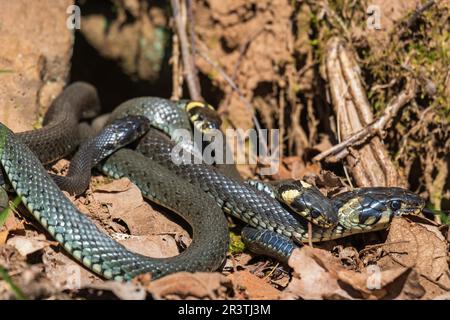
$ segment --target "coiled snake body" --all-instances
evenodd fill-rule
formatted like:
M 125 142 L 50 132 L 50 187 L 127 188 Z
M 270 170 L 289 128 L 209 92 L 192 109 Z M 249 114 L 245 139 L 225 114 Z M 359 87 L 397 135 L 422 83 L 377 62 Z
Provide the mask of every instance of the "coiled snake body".
M 307 224 L 303 217 L 288 210 L 270 195 L 224 175 L 211 166 L 200 164 L 174 164 L 169 156 L 176 143 L 161 133 L 151 130 L 140 142 L 137 149 L 141 154 L 129 149 L 121 149 L 109 157 L 101 167 L 104 172 L 116 178 L 126 176 L 138 186 L 146 197 L 177 212 L 191 224 L 193 231 L 193 241 L 187 250 L 175 257 L 162 259 L 149 258 L 131 252 L 104 234 L 65 197 L 29 148 L 4 125 L 0 125 L 0 161 L 8 179 L 29 210 L 57 241 L 77 259 L 90 269 L 108 278 L 128 280 L 141 273 L 150 272 L 154 278 L 173 272 L 184 270 L 189 271 L 212 270 L 218 268 L 224 259 L 228 245 L 228 232 L 225 218 L 220 209 L 237 217 L 253 227 L 244 229 L 243 235 L 252 250 L 286 260 L 295 246 L 292 241 L 301 242 L 309 239 Z M 329 229 L 314 226 L 311 234 L 312 240 L 317 241 L 339 238 L 350 234 L 383 228 L 389 223 L 393 216 L 408 213 L 418 213 L 424 206 L 423 200 L 410 192 L 396 188 L 373 188 L 357 190 L 338 196 L 330 202 L 339 217 L 339 223 Z M 137 109 L 146 110 L 152 123 L 169 118 L 167 114 L 184 114 L 182 109 L 166 101 L 155 99 L 152 104 L 145 100 L 139 100 Z M 124 113 L 118 117 L 133 115 L 128 111 L 135 107 L 137 103 L 129 103 L 128 107 L 119 107 L 115 114 Z M 161 121 L 161 129 L 170 134 L 174 128 Z M 186 118 L 177 124 L 188 126 Z M 176 123 L 180 118 L 173 118 L 169 123 Z M 142 107 L 147 104 L 150 109 Z M 158 117 L 165 112 L 166 116 Z M 165 111 L 159 113 L 158 108 Z

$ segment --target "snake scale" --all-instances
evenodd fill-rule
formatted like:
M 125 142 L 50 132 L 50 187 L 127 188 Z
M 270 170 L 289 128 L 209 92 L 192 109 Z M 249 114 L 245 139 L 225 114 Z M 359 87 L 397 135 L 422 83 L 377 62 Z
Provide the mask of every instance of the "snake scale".
M 53 157 L 35 156 L 33 144 L 29 145 L 20 135 L 15 136 L 3 123 L 0 127 L 0 162 L 9 181 L 26 206 L 35 217 L 64 248 L 87 267 L 106 278 L 128 280 L 141 273 L 150 272 L 154 278 L 181 270 L 190 271 L 213 270 L 219 267 L 225 256 L 228 245 L 228 232 L 225 218 L 221 211 L 229 213 L 249 224 L 251 228 L 245 228 L 243 234 L 251 249 L 285 260 L 295 246 L 294 241 L 300 243 L 309 239 L 306 219 L 290 211 L 267 193 L 228 177 L 212 167 L 204 164 L 186 165 L 176 165 L 171 161 L 170 154 L 177 141 L 172 141 L 160 132 L 150 131 L 139 143 L 137 150 L 121 149 L 110 156 L 101 167 L 102 171 L 115 178 L 126 176 L 140 188 L 145 197 L 167 207 L 183 217 L 193 228 L 193 243 L 178 256 L 164 259 L 149 258 L 129 251 L 103 233 L 66 198 L 42 166 L 40 161 L 50 161 Z M 409 191 L 396 188 L 370 188 L 353 191 L 339 196 L 332 202 L 341 222 L 331 228 L 313 226 L 312 239 L 318 241 L 341 237 L 351 234 L 386 227 L 393 216 L 420 212 L 424 205 L 423 200 Z M 144 99 L 127 102 L 128 107 L 118 107 L 110 121 L 124 116 L 145 115 L 155 126 L 169 134 L 173 128 L 166 123 L 190 127 L 188 116 L 181 107 L 172 108 L 174 103 L 154 97 L 151 103 Z M 87 101 L 96 104 L 95 91 L 74 83 L 65 90 L 67 97 L 55 100 L 64 106 L 71 98 L 72 110 L 82 110 Z M 62 115 L 46 122 L 43 130 L 50 129 L 51 135 L 62 134 L 60 122 L 65 121 L 75 128 L 79 118 L 63 109 Z M 61 150 L 62 155 L 68 154 L 68 150 Z M 26 134 L 33 139 L 33 131 Z M 77 96 L 85 95 L 83 99 L 77 100 Z

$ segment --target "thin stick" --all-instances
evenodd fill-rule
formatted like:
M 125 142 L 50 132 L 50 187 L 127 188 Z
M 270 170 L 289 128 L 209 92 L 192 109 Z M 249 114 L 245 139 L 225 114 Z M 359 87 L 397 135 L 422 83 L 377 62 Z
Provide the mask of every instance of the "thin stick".
M 200 91 L 199 81 L 196 73 L 195 62 L 191 53 L 188 38 L 186 31 L 186 22 L 181 15 L 180 6 L 179 0 L 171 0 L 171 4 L 175 23 L 178 36 L 180 41 L 183 64 L 184 69 L 184 73 L 188 87 L 191 99 L 200 101 L 203 100 Z M 186 3 L 182 0 L 184 5 Z
M 312 223 L 310 222 L 308 222 L 308 245 L 312 248 L 313 248 L 312 235 Z
M 377 134 L 381 135 L 391 119 L 398 114 L 399 110 L 415 96 L 416 90 L 415 82 L 411 79 L 406 86 L 405 90 L 398 95 L 386 108 L 383 113 L 379 118 L 344 141 L 321 153 L 314 157 L 312 161 L 320 161 L 329 156 L 338 154 L 349 147 L 358 145 L 368 138 Z
M 171 100 L 179 100 L 182 95 L 182 86 L 183 82 L 182 69 L 180 65 L 180 58 L 178 34 L 174 33 L 172 38 L 173 42 L 172 59 L 171 57 L 172 69 L 172 91 Z
M 377 249 L 378 248 L 395 244 L 407 243 L 411 242 L 407 240 L 400 240 L 398 241 L 388 242 L 379 244 L 371 245 L 368 246 L 360 251 L 359 254 L 360 256 L 363 252 L 364 253 L 373 249 Z
M 276 263 L 276 264 L 267 275 L 263 277 L 263 281 L 264 280 L 266 281 L 274 272 L 279 265 L 279 262 Z
M 236 93 L 241 101 L 251 113 L 254 124 L 260 138 L 263 142 L 263 145 L 267 148 L 267 141 L 262 134 L 261 127 L 260 123 L 256 117 L 254 110 L 255 110 L 250 101 L 244 97 L 242 93 L 235 83 L 221 67 L 210 58 L 203 48 L 202 50 L 199 50 L 199 55 L 209 64 L 218 71 L 223 78 L 230 86 Z M 267 149 L 266 150 L 266 154 L 267 154 Z

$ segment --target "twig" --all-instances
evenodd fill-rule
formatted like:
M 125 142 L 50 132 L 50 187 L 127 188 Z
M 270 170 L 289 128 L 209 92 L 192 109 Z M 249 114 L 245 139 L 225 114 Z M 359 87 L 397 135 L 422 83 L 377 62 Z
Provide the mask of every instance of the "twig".
M 312 248 L 313 248 L 312 235 L 312 223 L 310 222 L 308 222 L 308 245 Z
M 276 264 L 267 275 L 263 277 L 264 282 L 265 281 L 272 275 L 279 265 L 279 262 L 276 263 Z
M 381 116 L 375 121 L 370 124 L 366 127 L 360 130 L 350 137 L 342 142 L 319 154 L 312 159 L 315 161 L 320 161 L 331 155 L 336 155 L 345 149 L 349 147 L 358 145 L 364 142 L 368 138 L 377 134 L 381 135 L 386 128 L 389 122 L 399 111 L 407 103 L 415 96 L 416 90 L 416 86 L 414 80 L 409 80 L 404 91 L 399 94 L 386 108 Z
M 343 170 L 346 177 L 348 183 L 350 187 L 350 190 L 354 190 L 355 189 L 352 182 L 346 166 L 344 162 L 343 165 Z M 337 115 L 336 122 L 337 130 L 338 142 L 341 143 L 341 135 L 340 124 L 339 126 L 340 121 L 339 116 L 340 116 L 340 112 L 338 112 Z
M 360 255 L 364 253 L 373 249 L 377 249 L 378 248 L 395 244 L 407 243 L 411 242 L 407 240 L 399 240 L 401 241 L 396 241 L 383 243 L 379 244 L 372 245 L 368 245 L 368 246 L 360 251 L 359 254 Z
M 255 110 L 250 101 L 244 97 L 242 93 L 235 83 L 221 67 L 210 58 L 203 48 L 198 52 L 201 57 L 209 64 L 220 73 L 223 78 L 230 86 L 236 93 L 241 101 L 251 113 L 254 124 L 259 136 L 262 140 L 265 147 L 267 147 L 267 142 L 262 134 L 262 129 L 260 124 L 255 114 L 254 110 Z M 267 155 L 267 149 L 266 152 Z
M 173 44 L 171 63 L 172 63 L 172 91 L 171 100 L 179 100 L 182 95 L 182 87 L 183 81 L 182 70 L 179 59 L 180 57 L 179 46 L 179 42 L 177 33 L 174 33 L 172 38 Z
M 408 19 L 407 24 L 406 24 L 408 28 L 411 28 L 417 21 L 424 12 L 429 9 L 436 4 L 436 1 L 434 0 L 429 0 L 429 1 L 422 5 L 416 8 L 412 16 Z
M 183 64 L 184 69 L 184 73 L 188 87 L 191 99 L 196 100 L 203 100 L 200 91 L 199 81 L 196 73 L 195 62 L 191 53 L 188 38 L 186 31 L 186 22 L 181 15 L 180 6 L 179 0 L 171 0 L 171 4 L 175 23 L 178 36 L 180 41 Z M 181 0 L 183 4 L 185 4 L 185 0 Z

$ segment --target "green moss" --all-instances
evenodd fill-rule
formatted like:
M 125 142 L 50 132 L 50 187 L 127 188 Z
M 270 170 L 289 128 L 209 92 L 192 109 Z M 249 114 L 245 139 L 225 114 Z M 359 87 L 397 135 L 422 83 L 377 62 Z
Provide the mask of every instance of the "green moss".
M 230 241 L 229 250 L 231 254 L 233 254 L 242 253 L 245 249 L 245 245 L 242 241 L 241 236 L 237 235 L 233 232 L 230 232 Z

